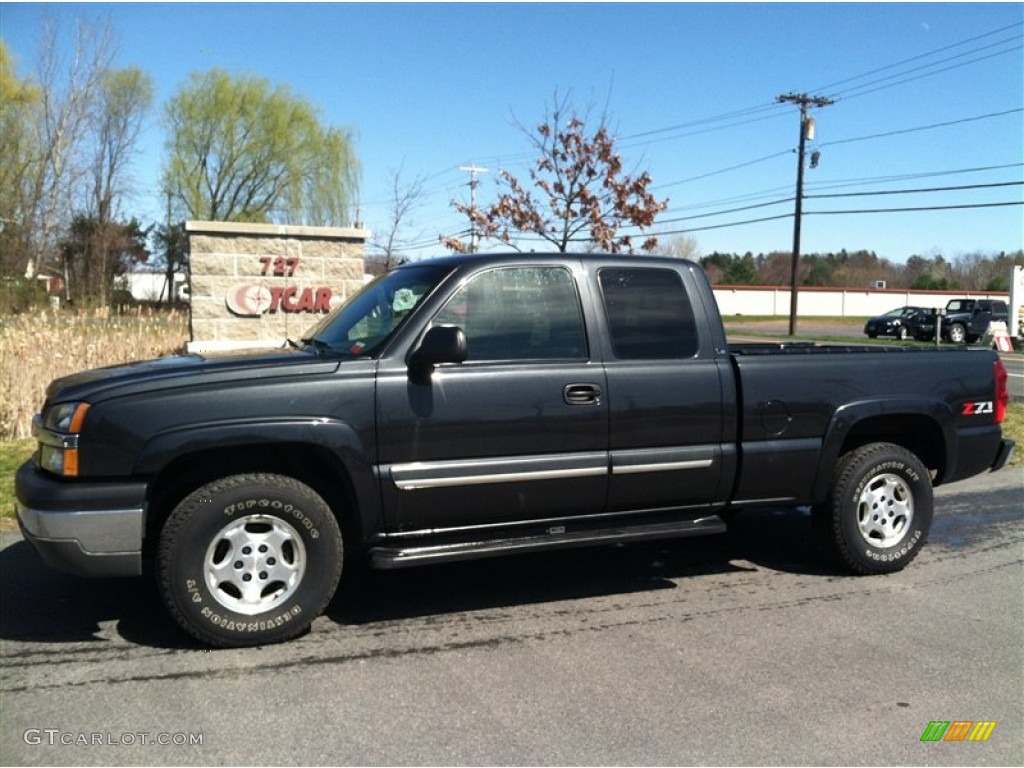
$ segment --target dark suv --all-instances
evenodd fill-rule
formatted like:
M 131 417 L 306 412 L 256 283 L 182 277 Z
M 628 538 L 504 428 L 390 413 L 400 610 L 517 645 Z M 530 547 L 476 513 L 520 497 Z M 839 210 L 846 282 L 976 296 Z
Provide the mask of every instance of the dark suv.
M 1001 300 L 975 299 L 951 299 L 946 306 L 946 315 L 942 318 L 941 333 L 942 338 L 953 343 L 972 343 L 985 334 L 990 322 L 997 321 L 1007 322 L 1009 315 L 1007 303 Z M 917 339 L 922 340 L 935 339 L 935 315 L 927 314 L 918 317 L 915 323 L 914 334 Z

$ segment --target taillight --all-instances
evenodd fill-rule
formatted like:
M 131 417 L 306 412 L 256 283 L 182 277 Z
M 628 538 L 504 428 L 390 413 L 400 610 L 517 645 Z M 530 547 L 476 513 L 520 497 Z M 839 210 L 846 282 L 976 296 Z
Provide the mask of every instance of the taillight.
M 994 363 L 995 393 L 995 423 L 1000 424 L 1004 421 L 1007 408 L 1010 398 L 1008 387 L 1008 375 L 1002 360 L 997 358 Z

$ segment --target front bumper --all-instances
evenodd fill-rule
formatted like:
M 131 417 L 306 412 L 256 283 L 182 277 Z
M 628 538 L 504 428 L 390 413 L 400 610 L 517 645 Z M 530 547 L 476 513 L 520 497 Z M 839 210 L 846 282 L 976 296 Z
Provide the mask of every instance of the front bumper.
M 111 482 L 65 481 L 41 471 L 30 461 L 22 465 L 16 475 L 17 517 L 23 534 L 49 566 L 83 576 L 127 576 L 142 574 L 145 484 L 134 482 Z

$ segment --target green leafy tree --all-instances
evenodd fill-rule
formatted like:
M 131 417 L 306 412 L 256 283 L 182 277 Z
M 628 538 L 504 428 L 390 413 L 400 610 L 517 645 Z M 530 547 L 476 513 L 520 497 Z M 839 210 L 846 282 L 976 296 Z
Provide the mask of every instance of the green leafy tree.
M 146 244 L 149 234 L 149 228 L 143 228 L 135 218 L 125 222 L 101 222 L 96 217 L 78 214 L 74 217 L 67 233 L 59 245 L 64 274 L 68 276 L 72 302 L 110 304 L 115 279 L 129 271 L 134 264 L 145 261 L 150 256 Z
M 729 285 L 756 285 L 758 282 L 758 275 L 754 258 L 752 253 L 748 252 L 742 257 L 737 257 L 732 260 L 726 270 L 723 278 L 725 283 Z
M 39 89 L 28 79 L 18 79 L 13 58 L 5 44 L 0 40 L 0 277 L 14 277 L 23 275 L 31 254 L 32 219 L 35 207 L 34 180 L 39 163 L 38 143 L 33 125 L 33 114 L 39 102 Z
M 267 80 L 245 76 L 233 77 L 219 68 L 207 72 L 193 74 L 168 102 L 163 115 L 167 134 L 164 184 L 183 217 L 191 219 L 256 222 L 279 221 L 317 225 L 348 225 L 350 204 L 357 190 L 358 166 L 349 133 L 322 126 L 316 108 L 281 84 L 273 88 Z
M 470 218 L 474 232 L 485 238 L 497 239 L 512 246 L 520 235 L 538 236 L 562 253 L 573 244 L 586 244 L 611 253 L 634 252 L 633 236 L 620 232 L 626 226 L 645 228 L 652 225 L 658 213 L 666 208 L 668 201 L 658 201 L 648 190 L 652 179 L 646 171 L 631 174 L 624 172 L 622 159 L 615 147 L 615 140 L 603 118 L 592 131 L 587 129 L 584 119 L 566 101 L 556 99 L 556 105 L 533 132 L 522 127 L 538 157 L 529 173 L 529 185 L 507 170 L 500 170 L 498 183 L 502 190 L 496 202 L 484 209 L 453 201 L 453 207 Z M 445 246 L 457 251 L 468 250 L 461 238 L 443 239 Z M 638 247 L 648 253 L 657 246 L 657 238 L 647 237 Z
M 174 277 L 177 272 L 189 270 L 189 241 L 184 222 L 173 224 L 160 224 L 154 229 L 152 237 L 154 248 L 153 253 L 163 265 L 165 276 L 164 288 L 162 292 L 162 298 L 169 303 L 177 298 L 173 295 Z

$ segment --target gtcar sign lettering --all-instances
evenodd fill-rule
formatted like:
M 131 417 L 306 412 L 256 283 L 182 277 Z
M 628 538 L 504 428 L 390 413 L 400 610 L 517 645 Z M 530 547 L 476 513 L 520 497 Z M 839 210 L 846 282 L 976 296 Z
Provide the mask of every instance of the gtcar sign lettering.
M 992 401 L 979 401 L 977 402 L 968 402 L 963 404 L 962 415 L 969 416 L 975 415 L 994 414 L 994 406 Z
M 264 278 L 290 278 L 296 276 L 301 260 L 296 256 L 272 258 L 268 256 L 258 258 L 261 265 L 259 282 L 237 284 L 229 288 L 225 295 L 226 306 L 234 314 L 241 317 L 259 317 L 267 313 L 330 313 L 333 295 L 331 288 L 325 286 L 300 288 L 295 285 L 264 285 Z
M 331 308 L 332 289 L 328 287 L 300 288 L 293 286 L 281 287 L 277 286 L 267 287 L 262 285 L 240 284 L 229 289 L 226 294 L 226 305 L 234 314 L 245 317 L 257 317 L 268 312 L 273 314 L 279 311 L 287 313 L 328 313 Z

